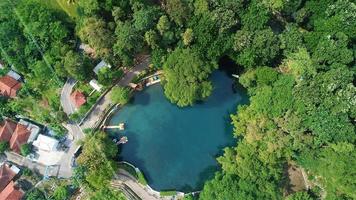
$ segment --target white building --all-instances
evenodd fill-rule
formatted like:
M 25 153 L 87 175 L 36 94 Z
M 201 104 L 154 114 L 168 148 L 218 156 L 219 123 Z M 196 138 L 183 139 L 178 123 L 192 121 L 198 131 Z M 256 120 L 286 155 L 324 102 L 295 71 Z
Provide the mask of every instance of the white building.
M 106 67 L 111 68 L 111 65 L 106 63 L 103 59 L 101 62 L 97 64 L 95 68 L 92 70 L 96 73 L 94 74 L 98 74 L 101 69 Z
M 99 92 L 101 92 L 103 86 L 99 84 L 97 80 L 93 79 L 89 82 L 89 85 Z
M 53 138 L 40 134 L 39 134 L 37 138 L 33 143 L 33 146 L 37 147 L 40 150 L 38 151 L 43 151 L 48 152 L 57 151 L 57 146 L 58 148 L 59 141 Z
M 11 70 L 6 74 L 9 76 L 18 81 L 21 79 L 21 76 L 16 72 L 12 70 Z

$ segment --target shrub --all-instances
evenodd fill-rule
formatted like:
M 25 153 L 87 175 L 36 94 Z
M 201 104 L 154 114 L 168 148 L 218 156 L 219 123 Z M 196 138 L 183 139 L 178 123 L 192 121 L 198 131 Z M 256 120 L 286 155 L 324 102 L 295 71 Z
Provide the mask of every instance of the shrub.
M 9 149 L 9 143 L 5 141 L 1 141 L 0 144 L 0 154 L 2 154 L 3 153 Z
M 114 103 L 118 103 L 122 105 L 127 104 L 129 102 L 130 98 L 130 90 L 127 88 L 115 86 L 112 90 L 111 98 Z
M 31 145 L 29 144 L 24 144 L 22 145 L 21 145 L 20 149 L 21 155 L 26 156 L 30 154 L 31 152 Z

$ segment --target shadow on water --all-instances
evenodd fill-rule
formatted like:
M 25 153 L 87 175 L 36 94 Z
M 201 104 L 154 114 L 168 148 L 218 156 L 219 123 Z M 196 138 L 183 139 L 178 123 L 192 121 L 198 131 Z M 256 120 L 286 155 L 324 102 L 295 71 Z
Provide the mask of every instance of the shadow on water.
M 150 103 L 151 97 L 149 93 L 146 91 L 144 90 L 138 93 L 139 94 L 134 95 L 133 100 L 132 102 L 138 105 L 146 106 L 147 105 Z

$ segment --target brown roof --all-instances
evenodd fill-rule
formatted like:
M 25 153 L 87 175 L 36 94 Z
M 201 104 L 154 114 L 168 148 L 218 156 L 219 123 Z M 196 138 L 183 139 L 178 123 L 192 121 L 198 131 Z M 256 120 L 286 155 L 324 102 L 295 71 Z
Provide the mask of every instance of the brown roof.
M 17 188 L 16 187 L 14 182 L 12 180 L 0 194 L 0 200 L 19 200 L 23 197 L 24 193 Z
M 86 103 L 86 99 L 85 95 L 80 92 L 80 91 L 77 90 L 73 92 L 70 97 L 71 97 L 71 99 L 76 108 L 78 108 L 82 105 Z
M 5 188 L 15 176 L 17 174 L 11 170 L 8 166 L 9 165 L 3 164 L 4 165 L 0 166 L 0 192 L 2 192 Z M 2 200 L 1 197 L 0 199 Z
M 0 125 L 0 141 L 5 141 L 9 142 L 14 131 L 15 131 L 17 124 L 17 123 L 11 120 L 7 119 L 5 120 Z
M 15 97 L 18 91 L 21 87 L 21 83 L 16 80 L 13 78 L 7 75 L 6 75 L 0 78 L 0 95 L 13 98 Z
M 9 142 L 10 148 L 12 150 L 19 154 L 20 151 L 20 146 L 26 143 L 31 133 L 31 131 L 27 129 L 27 127 L 21 124 L 15 122 L 8 119 L 6 119 L 3 123 L 3 125 L 0 125 L 0 141 L 5 141 Z
M 17 124 L 17 126 L 11 138 L 9 144 L 10 142 L 10 149 L 18 153 L 20 152 L 20 148 L 23 144 L 27 143 L 27 141 L 31 133 L 27 128 L 27 127 L 21 124 Z

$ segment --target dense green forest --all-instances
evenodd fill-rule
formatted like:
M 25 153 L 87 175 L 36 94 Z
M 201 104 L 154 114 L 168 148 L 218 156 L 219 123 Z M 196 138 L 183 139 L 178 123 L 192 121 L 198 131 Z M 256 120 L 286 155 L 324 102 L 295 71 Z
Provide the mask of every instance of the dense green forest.
M 222 59 L 230 59 L 236 63 L 236 68 L 231 70 L 241 75 L 239 81 L 248 91 L 251 103 L 237 108 L 237 114 L 232 115 L 234 134 L 238 140 L 236 147 L 226 148 L 223 155 L 217 159 L 223 168 L 215 177 L 206 183 L 198 199 L 205 200 L 288 199 L 356 199 L 356 136 L 355 132 L 356 112 L 355 62 L 356 18 L 356 4 L 351 0 L 82 0 L 76 0 L 77 13 L 75 17 L 68 16 L 64 11 L 52 8 L 36 0 L 25 0 L 9 1 L 0 1 L 0 38 L 1 58 L 8 66 L 13 65 L 25 77 L 26 83 L 17 101 L 1 100 L 0 114 L 4 116 L 26 111 L 33 118 L 52 124 L 66 120 L 59 104 L 59 90 L 67 75 L 81 81 L 86 81 L 91 77 L 92 59 L 77 51 L 78 41 L 82 41 L 95 49 L 96 55 L 118 68 L 132 66 L 136 54 L 150 54 L 153 67 L 164 70 L 165 75 L 164 88 L 167 98 L 179 106 L 189 106 L 209 96 L 214 88 L 209 78 Z M 101 190 L 95 194 L 116 195 L 99 186 L 111 177 L 109 171 L 97 170 L 98 163 L 91 163 L 89 151 L 80 158 L 87 166 L 83 173 L 87 173 L 86 183 Z M 289 189 L 290 179 L 287 172 L 289 165 L 304 170 L 310 183 L 310 189 L 296 192 Z M 89 143 L 96 139 L 102 142 L 107 139 L 93 136 Z M 100 151 L 110 154 L 116 153 L 103 147 Z

